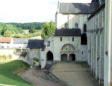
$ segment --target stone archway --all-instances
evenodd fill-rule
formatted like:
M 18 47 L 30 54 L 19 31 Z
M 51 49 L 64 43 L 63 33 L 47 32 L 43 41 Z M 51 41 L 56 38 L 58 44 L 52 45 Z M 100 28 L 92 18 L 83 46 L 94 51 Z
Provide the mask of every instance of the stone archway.
M 52 62 L 53 62 L 53 54 L 50 50 L 47 54 L 47 61 Z
M 67 54 L 62 54 L 61 57 L 61 61 L 65 62 L 66 60 L 67 62 Z
M 73 45 L 71 44 L 65 44 L 62 48 L 60 54 L 61 52 L 61 61 L 75 61 L 76 57 L 74 53 L 75 51 L 75 49 Z

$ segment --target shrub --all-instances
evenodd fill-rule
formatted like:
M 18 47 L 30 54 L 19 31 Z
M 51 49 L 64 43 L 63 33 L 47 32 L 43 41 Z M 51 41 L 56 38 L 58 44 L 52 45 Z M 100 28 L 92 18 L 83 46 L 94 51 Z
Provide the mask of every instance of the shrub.
M 34 63 L 35 62 L 39 62 L 39 59 L 35 57 L 36 58 L 33 58 Z

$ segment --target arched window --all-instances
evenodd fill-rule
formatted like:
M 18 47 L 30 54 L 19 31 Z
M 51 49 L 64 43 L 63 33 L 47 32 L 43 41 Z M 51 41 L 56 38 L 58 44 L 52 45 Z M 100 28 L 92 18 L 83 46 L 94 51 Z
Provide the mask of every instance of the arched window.
M 65 28 L 68 28 L 68 23 L 65 23 Z
M 78 23 L 75 23 L 75 28 L 78 28 Z

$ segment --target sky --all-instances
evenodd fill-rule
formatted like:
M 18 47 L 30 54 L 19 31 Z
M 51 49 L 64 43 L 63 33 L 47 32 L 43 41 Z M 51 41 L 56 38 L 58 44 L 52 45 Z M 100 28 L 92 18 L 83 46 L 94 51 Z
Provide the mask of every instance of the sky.
M 55 15 L 57 7 L 58 0 L 0 0 L 0 22 L 15 22 L 19 23 L 32 22 L 39 22 L 52 21 L 50 20 L 54 21 L 55 19 Z M 87 3 L 91 1 L 92 0 L 62 0 L 60 1 L 65 1 L 78 2 Z

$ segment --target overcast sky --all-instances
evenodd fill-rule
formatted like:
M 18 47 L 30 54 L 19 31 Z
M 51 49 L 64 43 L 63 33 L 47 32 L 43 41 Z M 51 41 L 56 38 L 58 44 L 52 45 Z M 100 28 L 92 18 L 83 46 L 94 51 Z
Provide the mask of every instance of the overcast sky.
M 58 0 L 0 0 L 0 22 L 41 22 L 53 20 L 53 22 L 55 18 L 55 14 L 57 7 Z M 92 1 L 90 0 L 61 0 L 64 1 L 71 1 L 78 2 L 82 2 L 86 3 Z

